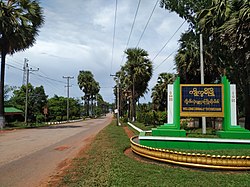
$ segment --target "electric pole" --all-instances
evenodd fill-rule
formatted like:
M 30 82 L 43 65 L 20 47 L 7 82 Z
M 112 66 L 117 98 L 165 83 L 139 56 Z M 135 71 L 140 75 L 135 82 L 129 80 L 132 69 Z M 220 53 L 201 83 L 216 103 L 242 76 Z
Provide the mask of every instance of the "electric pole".
M 27 58 L 24 58 L 24 62 L 23 71 L 23 84 L 21 85 L 25 85 L 26 84 L 27 74 L 27 70 L 28 62 L 27 64 L 28 60 Z
M 67 86 L 66 84 L 67 90 L 67 121 L 69 121 L 69 87 L 71 87 L 69 84 L 69 80 L 75 78 L 73 77 L 67 76 L 63 76 L 63 78 L 67 79 Z
M 120 111 L 120 88 L 119 90 L 120 82 L 120 78 L 118 75 L 118 80 L 116 90 L 117 88 L 117 124 L 119 127 L 120 123 L 119 121 L 120 115 L 119 116 Z M 114 75 L 110 74 L 110 76 L 117 77 L 117 75 Z
M 204 69 L 203 54 L 203 43 L 202 34 L 200 34 L 200 64 L 201 80 L 201 84 L 204 84 Z M 206 118 L 204 117 L 202 117 L 202 134 L 206 134 Z
M 25 65 L 26 77 L 26 94 L 25 109 L 25 123 L 27 126 L 28 119 L 27 121 L 28 115 L 28 91 L 29 77 L 29 73 L 35 71 L 37 71 L 40 69 L 38 68 L 35 70 L 34 70 L 31 68 L 29 68 L 27 61 L 28 63 L 28 59 L 25 58 L 25 63 L 26 67 Z

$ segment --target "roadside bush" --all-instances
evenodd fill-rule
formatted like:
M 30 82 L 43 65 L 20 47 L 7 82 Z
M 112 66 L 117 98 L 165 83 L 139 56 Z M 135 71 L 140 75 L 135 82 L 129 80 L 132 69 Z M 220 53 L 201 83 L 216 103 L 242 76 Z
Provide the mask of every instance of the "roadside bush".
M 144 112 L 138 112 L 137 119 L 138 122 L 143 123 L 146 125 L 154 125 L 154 126 L 158 125 L 162 125 L 167 122 L 167 113 L 165 112 L 157 111 L 157 112 L 153 110 L 154 111 Z
M 67 116 L 63 116 L 62 121 L 67 121 Z
M 61 116 L 56 116 L 56 121 L 61 121 L 62 117 L 61 119 Z
M 41 123 L 45 121 L 44 115 L 40 114 L 36 116 L 36 123 Z

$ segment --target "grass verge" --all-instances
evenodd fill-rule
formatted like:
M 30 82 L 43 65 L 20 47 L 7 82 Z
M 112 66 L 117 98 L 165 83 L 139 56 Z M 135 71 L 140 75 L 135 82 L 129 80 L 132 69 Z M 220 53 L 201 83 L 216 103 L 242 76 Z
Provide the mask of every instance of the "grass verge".
M 249 186 L 250 182 L 250 172 L 223 172 L 208 170 L 198 170 L 165 164 L 152 164 L 138 161 L 128 157 L 124 154 L 124 150 L 130 146 L 129 140 L 122 127 L 118 126 L 113 122 L 99 133 L 88 151 L 73 161 L 73 165 L 63 178 L 59 186 L 136 186 L 181 186 L 245 186 Z

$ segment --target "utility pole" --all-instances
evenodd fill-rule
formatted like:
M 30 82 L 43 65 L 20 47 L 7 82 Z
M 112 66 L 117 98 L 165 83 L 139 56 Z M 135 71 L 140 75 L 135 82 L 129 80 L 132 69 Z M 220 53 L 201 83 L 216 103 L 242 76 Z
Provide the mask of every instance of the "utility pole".
M 67 79 L 67 87 L 66 85 L 67 89 L 67 121 L 69 121 L 69 87 L 71 87 L 69 84 L 69 80 L 75 78 L 73 77 L 67 76 L 63 76 L 63 78 Z
M 201 84 L 204 84 L 204 69 L 203 54 L 203 43 L 202 34 L 200 34 L 200 64 L 201 80 Z M 206 118 L 204 117 L 202 117 L 202 134 L 206 134 Z
M 119 121 L 120 115 L 119 116 L 120 111 L 120 88 L 119 90 L 120 82 L 120 78 L 118 75 L 118 80 L 116 90 L 117 88 L 117 124 L 119 127 L 120 123 Z M 110 74 L 110 76 L 117 77 L 117 75 L 114 75 Z
M 28 91 L 29 77 L 29 73 L 35 71 L 38 71 L 39 69 L 39 68 L 35 70 L 34 70 L 31 68 L 29 68 L 27 61 L 28 63 L 28 59 L 25 59 L 25 63 L 26 67 L 25 66 L 26 76 L 26 94 L 25 109 L 25 123 L 27 126 L 28 119 L 27 121 L 28 113 Z
M 27 80 L 26 81 L 27 77 L 27 67 L 28 63 L 27 65 L 28 59 L 26 58 L 24 58 L 24 62 L 23 71 L 23 85 L 25 85 Z

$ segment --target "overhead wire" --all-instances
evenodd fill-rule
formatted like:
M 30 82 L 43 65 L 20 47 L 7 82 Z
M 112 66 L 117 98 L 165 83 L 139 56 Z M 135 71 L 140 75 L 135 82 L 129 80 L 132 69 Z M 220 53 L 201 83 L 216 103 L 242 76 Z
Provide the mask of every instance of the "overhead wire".
M 17 67 L 6 63 L 7 66 L 18 70 L 23 71 L 23 69 Z
M 137 16 L 141 1 L 142 0 L 139 0 L 135 14 L 132 25 L 129 35 L 126 45 L 125 50 L 125 52 L 129 44 L 133 29 L 134 29 L 134 27 Z M 125 55 L 125 54 L 124 52 L 121 63 L 122 65 Z
M 136 46 L 137 47 L 138 47 L 143 36 L 148 26 L 154 12 L 159 1 L 160 0 L 156 0 L 156 2 L 150 15 L 146 24 L 140 37 Z
M 111 67 L 110 74 L 112 74 L 112 70 L 114 55 L 114 51 L 115 41 L 116 27 L 117 16 L 117 12 L 118 0 L 116 0 L 115 9 L 114 23 L 113 32 L 113 36 L 112 47 L 111 62 Z
M 31 72 L 33 74 L 36 76 L 38 76 L 46 79 L 52 81 L 63 84 L 65 84 L 65 82 L 58 80 L 45 76 Z
M 152 60 L 153 61 L 156 59 L 163 50 L 168 44 L 175 35 L 180 29 L 184 24 L 186 21 L 185 19 L 182 23 L 173 34 L 163 46 L 160 50 L 154 57 Z
M 158 67 L 159 69 L 159 65 L 160 66 L 174 54 L 178 48 L 178 46 L 174 51 L 169 54 L 161 63 L 154 68 L 155 71 Z

